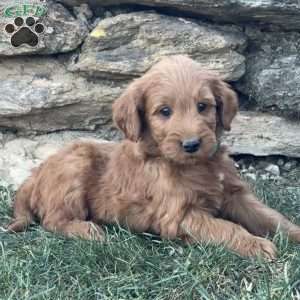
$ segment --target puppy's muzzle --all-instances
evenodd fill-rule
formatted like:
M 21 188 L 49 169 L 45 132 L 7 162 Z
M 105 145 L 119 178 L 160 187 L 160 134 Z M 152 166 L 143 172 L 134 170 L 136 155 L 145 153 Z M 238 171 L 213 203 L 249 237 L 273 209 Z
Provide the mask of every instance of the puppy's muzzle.
M 201 145 L 201 140 L 197 138 L 193 138 L 191 139 L 187 139 L 183 141 L 182 142 L 182 146 L 185 152 L 189 153 L 193 153 L 199 150 L 199 149 Z

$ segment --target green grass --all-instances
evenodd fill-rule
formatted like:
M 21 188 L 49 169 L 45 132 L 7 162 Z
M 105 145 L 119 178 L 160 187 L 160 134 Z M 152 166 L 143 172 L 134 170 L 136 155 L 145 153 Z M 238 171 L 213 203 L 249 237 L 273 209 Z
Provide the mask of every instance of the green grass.
M 274 239 L 279 251 L 278 260 L 273 263 L 244 259 L 222 248 L 200 244 L 192 246 L 186 246 L 179 242 L 162 241 L 157 237 L 145 234 L 141 235 L 132 234 L 120 228 L 111 226 L 107 228 L 108 241 L 104 244 L 73 239 L 68 239 L 44 231 L 38 226 L 34 226 L 29 232 L 12 235 L 0 231 L 0 299 L 120 299 L 257 299 L 261 300 L 268 299 L 300 299 L 300 246 L 286 242 L 286 238 L 278 234 Z M 265 202 L 283 212 L 294 221 L 300 223 L 300 186 L 280 187 L 273 183 L 257 183 L 257 192 Z M 10 207 L 11 195 L 7 188 L 0 186 L 0 224 L 8 223 L 11 213 Z

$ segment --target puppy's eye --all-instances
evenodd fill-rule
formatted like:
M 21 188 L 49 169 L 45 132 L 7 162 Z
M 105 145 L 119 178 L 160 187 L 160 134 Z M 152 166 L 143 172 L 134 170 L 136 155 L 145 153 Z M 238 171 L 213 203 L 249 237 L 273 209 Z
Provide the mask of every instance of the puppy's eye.
M 199 113 L 200 113 L 206 110 L 207 106 L 207 104 L 199 102 L 197 105 L 197 109 Z
M 165 117 L 169 117 L 172 113 L 172 111 L 170 107 L 166 106 L 162 107 L 159 111 L 160 114 Z

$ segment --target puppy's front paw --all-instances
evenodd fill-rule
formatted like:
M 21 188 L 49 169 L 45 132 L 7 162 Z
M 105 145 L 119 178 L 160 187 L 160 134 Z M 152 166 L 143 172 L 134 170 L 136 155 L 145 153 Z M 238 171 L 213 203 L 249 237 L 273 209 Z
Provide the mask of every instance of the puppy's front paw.
M 272 261 L 276 259 L 276 255 L 277 251 L 276 246 L 270 241 L 264 238 L 259 237 L 255 237 L 249 241 L 249 245 L 246 250 L 246 255 L 250 257 L 261 257 L 270 261 Z

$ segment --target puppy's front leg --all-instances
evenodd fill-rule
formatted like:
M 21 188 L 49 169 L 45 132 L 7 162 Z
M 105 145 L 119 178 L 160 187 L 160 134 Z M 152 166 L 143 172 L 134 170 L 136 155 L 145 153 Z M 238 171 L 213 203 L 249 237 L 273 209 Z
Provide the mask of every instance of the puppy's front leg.
M 264 236 L 269 233 L 274 234 L 278 229 L 288 234 L 289 238 L 297 242 L 300 242 L 300 227 L 292 223 L 281 214 L 273 209 L 268 207 L 256 198 L 249 188 L 241 183 L 241 187 L 230 193 L 227 193 L 224 207 L 223 208 L 224 217 L 228 218 L 234 222 L 239 223 L 252 233 L 257 235 Z
M 243 256 L 252 257 L 257 256 L 261 256 L 267 259 L 273 260 L 276 256 L 276 247 L 272 242 L 266 239 L 255 236 L 251 234 L 239 225 L 238 225 L 226 220 L 215 218 L 197 209 L 191 209 L 186 214 L 180 226 L 179 235 L 182 239 L 188 242 L 198 241 L 201 242 L 209 242 L 215 244 L 223 244 L 229 249 Z

